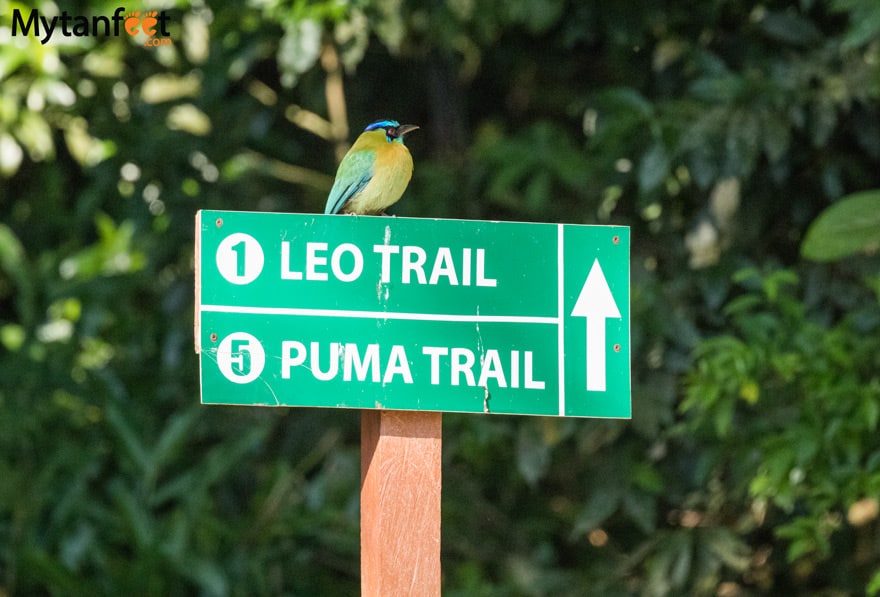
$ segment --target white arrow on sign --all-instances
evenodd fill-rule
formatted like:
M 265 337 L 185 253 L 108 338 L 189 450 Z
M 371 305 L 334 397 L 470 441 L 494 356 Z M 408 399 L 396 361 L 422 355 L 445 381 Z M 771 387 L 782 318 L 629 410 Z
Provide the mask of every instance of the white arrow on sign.
M 586 390 L 591 391 L 606 391 L 606 318 L 620 318 L 621 315 L 606 280 L 598 259 L 595 259 L 573 309 L 571 315 L 586 318 Z

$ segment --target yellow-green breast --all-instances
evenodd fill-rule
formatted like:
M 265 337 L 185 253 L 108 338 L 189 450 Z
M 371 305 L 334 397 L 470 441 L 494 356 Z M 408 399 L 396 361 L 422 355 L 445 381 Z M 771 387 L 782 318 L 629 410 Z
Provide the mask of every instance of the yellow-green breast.
M 400 199 L 411 178 L 413 170 L 413 162 L 410 152 L 404 144 L 397 140 L 389 142 L 383 129 L 363 133 L 349 151 L 370 151 L 374 153 L 375 159 L 371 178 L 367 185 L 343 207 L 343 213 L 370 214 L 377 214 L 382 212 Z

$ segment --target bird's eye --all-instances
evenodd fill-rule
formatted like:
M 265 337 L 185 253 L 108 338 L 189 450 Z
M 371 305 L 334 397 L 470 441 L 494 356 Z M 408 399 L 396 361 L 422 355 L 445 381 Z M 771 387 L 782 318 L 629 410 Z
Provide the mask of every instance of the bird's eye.
M 397 136 L 397 129 L 394 127 L 390 127 L 386 128 L 386 135 L 391 138 L 396 138 Z

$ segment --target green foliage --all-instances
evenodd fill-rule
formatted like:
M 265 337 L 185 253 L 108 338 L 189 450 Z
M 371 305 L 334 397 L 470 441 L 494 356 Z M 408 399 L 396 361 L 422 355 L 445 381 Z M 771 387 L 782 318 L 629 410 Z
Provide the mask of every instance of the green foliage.
M 880 464 L 877 435 L 880 412 L 880 332 L 880 307 L 875 305 L 864 311 L 852 313 L 833 325 L 817 321 L 791 291 L 800 281 L 789 269 L 763 274 L 752 267 L 736 277 L 752 290 L 730 302 L 726 310 L 732 334 L 709 339 L 700 345 L 694 368 L 687 377 L 687 398 L 680 406 L 687 416 L 680 432 L 714 436 L 720 440 L 708 465 L 724 478 L 730 500 L 742 500 L 752 510 L 750 525 L 760 526 L 766 516 L 774 518 L 775 535 L 787 541 L 788 560 L 830 557 L 834 532 L 840 530 L 846 511 L 859 500 L 880 490 Z
M 872 596 L 877 594 L 880 590 L 880 571 L 879 571 L 873 575 L 867 585 L 866 590 L 867 595 Z
M 505 137 L 499 136 L 482 148 L 479 157 L 493 172 L 492 179 L 486 190 L 487 199 L 509 210 L 523 214 L 530 218 L 538 218 L 548 210 L 548 198 L 583 194 L 583 190 L 589 188 L 588 165 L 585 157 L 564 133 L 549 123 L 537 123 L 522 134 Z
M 825 210 L 811 225 L 804 240 L 801 250 L 805 258 L 821 261 L 832 261 L 860 253 L 876 253 L 880 248 L 880 191 L 867 191 L 844 198 Z
M 147 49 L 129 35 L 40 40 L 8 34 L 14 2 L 0 2 L 0 26 L 9 38 L 0 50 L 0 506 L 0 594 L 355 594 L 358 586 L 358 430 L 356 413 L 200 407 L 196 359 L 191 349 L 193 215 L 199 207 L 320 212 L 349 132 L 381 116 L 419 123 L 423 129 L 408 142 L 416 161 L 414 180 L 395 212 L 402 215 L 624 224 L 632 226 L 633 421 L 568 420 L 446 415 L 444 436 L 444 594 L 455 595 L 880 594 L 877 499 L 880 494 L 880 329 L 875 190 L 880 187 L 880 10 L 875 0 L 670 4 L 546 0 L 429 2 L 268 0 L 248 3 L 167 3 L 173 45 Z M 119 4 L 104 1 L 38 9 L 109 15 Z

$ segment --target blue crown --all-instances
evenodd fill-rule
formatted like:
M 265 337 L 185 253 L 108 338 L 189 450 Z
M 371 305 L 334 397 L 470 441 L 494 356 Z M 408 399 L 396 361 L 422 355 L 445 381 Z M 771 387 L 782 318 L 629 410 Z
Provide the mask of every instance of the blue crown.
M 378 129 L 395 128 L 400 126 L 398 121 L 392 120 L 380 120 L 375 122 L 368 125 L 364 130 L 364 132 L 370 131 Z

